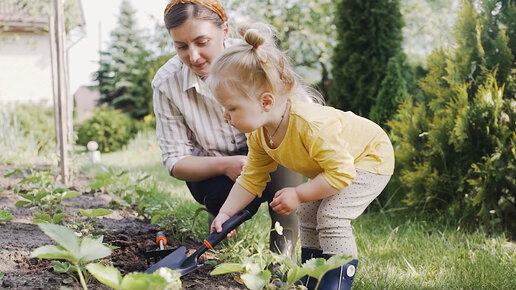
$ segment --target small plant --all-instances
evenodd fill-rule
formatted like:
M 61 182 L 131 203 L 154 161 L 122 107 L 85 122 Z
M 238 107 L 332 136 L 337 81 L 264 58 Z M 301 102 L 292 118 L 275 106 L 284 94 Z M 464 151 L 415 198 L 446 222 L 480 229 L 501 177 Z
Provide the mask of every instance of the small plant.
M 336 255 L 327 260 L 320 258 L 314 258 L 307 261 L 300 266 L 292 262 L 288 257 L 276 254 L 266 248 L 264 250 L 249 257 L 245 257 L 241 263 L 223 263 L 217 266 L 210 274 L 217 275 L 231 273 L 240 273 L 240 277 L 247 287 L 252 290 L 256 289 L 271 288 L 289 289 L 295 286 L 295 282 L 300 280 L 304 276 L 308 275 L 320 281 L 326 272 L 333 269 L 341 266 L 349 262 L 350 257 L 346 255 Z M 269 269 L 273 264 L 280 267 L 274 267 L 275 271 L 280 271 L 284 275 L 273 275 Z M 317 283 L 316 290 L 319 285 Z
M 104 168 L 104 171 L 96 174 L 94 179 L 90 180 L 89 187 L 93 190 L 102 190 L 106 193 L 113 195 L 113 198 L 110 202 L 110 206 L 115 207 L 130 207 L 136 205 L 146 195 L 156 190 L 156 184 L 153 182 L 143 182 L 151 177 L 150 175 L 146 174 L 138 176 L 129 175 L 127 170 L 118 171 L 111 168 Z
M 182 284 L 180 278 L 180 274 L 168 268 L 162 267 L 152 274 L 140 273 L 130 273 L 123 277 L 118 269 L 112 266 L 106 266 L 96 263 L 91 263 L 86 265 L 86 269 L 101 283 L 115 289 L 123 290 L 142 289 L 169 290 L 182 289 Z
M 5 210 L 0 210 L 0 222 L 5 222 L 9 221 L 13 219 L 13 216 L 9 211 Z
M 55 186 L 52 181 L 52 172 L 47 169 L 39 171 L 35 171 L 20 181 L 17 185 L 15 190 L 23 199 L 16 202 L 14 206 L 21 207 L 36 207 L 42 211 L 42 213 L 52 216 L 57 213 L 61 213 L 61 201 L 67 198 L 80 196 L 79 192 L 71 190 L 64 185 L 59 185 Z
M 35 224 L 46 223 L 57 224 L 64 220 L 67 214 L 63 213 L 56 213 L 51 216 L 51 215 L 44 213 L 35 213 L 34 216 L 35 217 L 32 223 Z
M 86 237 L 84 236 L 96 237 L 105 234 L 108 230 L 98 229 L 95 227 L 98 223 L 94 218 L 107 215 L 112 213 L 112 210 L 101 208 L 97 208 L 95 209 L 80 209 L 80 216 L 74 216 L 71 221 L 66 223 L 67 227 L 71 229 L 75 232 L 77 236 Z
M 37 225 L 44 233 L 57 243 L 57 245 L 45 245 L 34 250 L 30 256 L 43 259 L 50 259 L 65 260 L 70 262 L 79 277 L 80 283 L 83 289 L 87 289 L 86 282 L 82 270 L 85 264 L 92 261 L 103 258 L 111 254 L 111 249 L 102 243 L 102 237 L 96 238 L 85 237 L 80 240 L 73 231 L 63 226 L 46 223 L 42 223 Z M 67 267 L 64 264 L 62 266 Z

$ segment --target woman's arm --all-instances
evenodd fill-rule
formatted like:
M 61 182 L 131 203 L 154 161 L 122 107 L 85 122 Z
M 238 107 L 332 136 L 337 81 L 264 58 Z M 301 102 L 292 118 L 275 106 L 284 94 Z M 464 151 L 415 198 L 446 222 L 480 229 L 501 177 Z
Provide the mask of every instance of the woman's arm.
M 188 156 L 178 161 L 172 169 L 171 175 L 178 179 L 188 181 L 198 181 L 221 175 L 225 175 L 234 181 L 240 174 L 244 165 L 246 164 L 246 156 L 240 155 L 233 156 Z

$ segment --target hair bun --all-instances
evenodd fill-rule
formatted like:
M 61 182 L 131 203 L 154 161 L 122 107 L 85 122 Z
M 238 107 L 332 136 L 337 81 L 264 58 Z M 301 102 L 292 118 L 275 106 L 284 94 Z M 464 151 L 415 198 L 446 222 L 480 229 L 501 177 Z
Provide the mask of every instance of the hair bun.
M 244 38 L 246 42 L 255 48 L 259 47 L 261 45 L 265 42 L 265 39 L 261 36 L 259 31 L 256 29 L 255 29 L 251 28 L 253 29 L 248 29 L 245 33 Z

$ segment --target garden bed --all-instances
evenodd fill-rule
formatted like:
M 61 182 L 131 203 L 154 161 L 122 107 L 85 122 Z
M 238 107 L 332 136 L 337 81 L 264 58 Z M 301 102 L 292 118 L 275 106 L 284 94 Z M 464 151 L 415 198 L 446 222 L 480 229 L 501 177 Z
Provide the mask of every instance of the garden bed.
M 79 289 L 79 283 L 67 274 L 53 272 L 53 264 L 49 261 L 30 257 L 31 252 L 38 247 L 54 243 L 37 226 L 32 224 L 34 210 L 13 206 L 20 198 L 14 191 L 16 184 L 24 177 L 20 174 L 14 174 L 7 178 L 2 175 L 0 177 L 0 209 L 8 210 L 14 217 L 12 221 L 0 223 L 0 273 L 6 274 L 0 281 L 0 289 L 58 289 L 63 286 Z M 143 272 L 149 266 L 144 255 L 145 251 L 156 249 L 154 240 L 158 227 L 136 216 L 132 209 L 114 209 L 112 213 L 98 219 L 99 223 L 97 227 L 108 231 L 104 236 L 104 243 L 118 247 L 106 260 L 116 267 L 124 274 L 132 272 Z M 83 174 L 78 174 L 74 179 L 70 187 L 82 193 L 80 196 L 63 200 L 63 208 L 69 218 L 82 209 L 107 208 L 110 199 L 109 195 L 98 192 L 92 195 L 86 185 L 88 177 Z M 247 289 L 242 285 L 238 283 L 229 275 L 213 276 L 209 275 L 213 267 L 207 264 L 200 269 L 182 277 L 183 289 Z M 174 241 L 169 238 L 169 247 L 174 248 L 182 244 L 193 250 L 199 245 L 191 241 L 184 242 Z M 87 284 L 90 289 L 109 289 L 91 277 Z M 214 258 L 213 253 L 207 252 L 201 257 L 201 261 Z M 0 174 L 7 168 L 0 166 Z

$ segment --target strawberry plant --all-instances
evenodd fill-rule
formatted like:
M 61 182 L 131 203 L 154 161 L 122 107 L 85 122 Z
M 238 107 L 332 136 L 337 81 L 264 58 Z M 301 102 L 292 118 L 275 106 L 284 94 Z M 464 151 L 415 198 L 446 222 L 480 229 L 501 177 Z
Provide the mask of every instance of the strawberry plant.
M 249 257 L 245 257 L 241 263 L 223 263 L 217 266 L 211 273 L 211 275 L 217 275 L 231 273 L 240 273 L 240 277 L 247 287 L 252 290 L 257 289 L 271 288 L 290 289 L 295 286 L 295 282 L 300 280 L 304 276 L 308 275 L 320 281 L 326 272 L 348 263 L 351 257 L 344 255 L 336 255 L 327 260 L 320 258 L 314 258 L 307 261 L 300 266 L 292 262 L 289 257 L 276 254 L 265 248 L 261 253 L 257 253 Z M 271 265 L 276 265 L 275 270 L 278 270 L 284 274 L 274 278 L 270 270 Z M 319 284 L 317 284 L 316 289 L 318 288 Z
M 111 254 L 111 249 L 102 243 L 103 237 L 95 238 L 85 237 L 81 239 L 77 237 L 74 231 L 63 226 L 46 223 L 42 223 L 37 225 L 44 233 L 57 243 L 57 245 L 45 245 L 34 250 L 30 256 L 43 259 L 64 260 L 70 263 L 73 268 L 77 273 L 79 277 L 80 283 L 83 289 L 87 289 L 86 282 L 82 270 L 85 264 L 92 261 L 103 258 Z
M 163 267 L 151 274 L 141 273 L 132 273 L 122 276 L 119 270 L 112 266 L 106 266 L 96 263 L 91 263 L 86 265 L 86 269 L 101 283 L 114 289 L 125 290 L 139 289 L 172 290 L 178 290 L 182 289 L 182 284 L 180 278 L 180 274 L 168 268 Z

